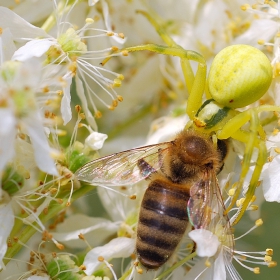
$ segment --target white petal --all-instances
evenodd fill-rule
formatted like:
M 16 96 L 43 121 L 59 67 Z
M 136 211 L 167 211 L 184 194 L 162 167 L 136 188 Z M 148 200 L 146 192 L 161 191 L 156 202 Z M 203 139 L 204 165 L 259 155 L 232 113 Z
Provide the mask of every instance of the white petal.
M 227 276 L 226 273 L 226 269 L 224 260 L 223 251 L 221 250 L 220 254 L 218 256 L 215 261 L 214 266 L 214 278 L 212 279 L 219 280 L 226 280 Z
M 167 117 L 163 117 L 159 119 L 158 119 L 152 123 L 148 138 L 147 145 L 159 143 L 173 140 L 176 136 L 176 134 L 183 130 L 185 126 L 189 119 L 188 119 L 187 115 L 184 115 L 184 116 L 176 118 Z
M 83 263 L 86 267 L 85 273 L 90 276 L 98 267 L 101 263 L 98 261 L 98 257 L 102 256 L 104 259 L 119 258 L 124 257 L 122 258 L 128 257 L 132 254 L 135 249 L 135 240 L 130 238 L 123 237 L 119 237 L 112 240 L 110 242 L 103 246 L 97 247 L 88 252 Z
M 4 29 L 6 30 L 3 30 L 1 35 L 0 38 L 0 64 L 1 64 L 5 61 L 9 61 L 16 50 L 15 44 L 14 44 L 12 35 L 9 29 Z
M 44 129 L 40 121 L 40 117 L 39 114 L 35 113 L 33 114 L 29 114 L 31 115 L 23 120 L 26 125 L 27 130 L 31 140 L 34 151 L 35 159 L 38 166 L 41 170 L 49 174 L 57 176 L 58 174 L 54 161 L 51 157 L 51 150 L 46 136 L 44 132 Z
M 72 115 L 71 104 L 70 106 L 71 100 L 70 87 L 72 83 L 72 76 L 67 73 L 63 78 L 66 83 L 66 86 L 63 87 L 63 96 L 61 102 L 61 110 L 62 118 L 64 122 L 63 124 L 65 125 L 72 119 Z
M 275 202 L 280 202 L 280 174 L 279 170 L 280 162 L 280 156 L 276 156 L 271 163 L 266 163 L 260 179 L 262 180 L 262 183 L 265 200 L 271 202 L 277 201 Z
M 224 260 L 223 256 L 223 252 L 222 249 L 215 261 L 214 266 L 214 270 L 213 268 L 214 275 L 213 279 L 218 280 L 226 280 L 226 272 Z
M 93 6 L 98 2 L 100 1 L 98 0 L 88 0 L 88 4 L 89 6 Z
M 0 111 L 0 172 L 2 171 L 9 160 L 11 160 L 14 155 L 15 152 L 14 143 L 16 136 L 17 131 L 16 130 L 16 120 L 12 112 L 9 108 L 2 108 Z
M 22 38 L 28 38 L 45 37 L 49 37 L 49 35 L 42 29 L 32 25 L 28 22 L 9 9 L 4 7 L 0 7 L 0 25 L 2 29 L 4 29 L 9 28 L 15 40 L 18 41 Z
M 30 1 L 25 1 L 17 2 L 17 4 L 12 10 L 17 14 L 24 18 L 27 21 L 31 23 L 37 23 L 48 17 L 53 11 L 53 5 L 52 1 L 40 0 L 32 0 Z
M 88 107 L 87 99 L 85 95 L 82 81 L 76 76 L 75 83 L 76 81 L 76 88 L 77 94 L 79 97 L 81 101 L 83 110 L 86 116 L 86 118 L 91 127 L 95 130 L 97 130 L 97 125 L 93 116 L 90 111 Z
M 261 20 L 256 20 L 252 21 L 252 22 L 249 29 L 241 35 L 234 40 L 233 40 L 232 44 L 243 44 L 245 43 L 255 47 L 259 48 L 258 40 L 262 39 L 265 41 L 269 41 L 274 37 L 277 32 L 278 28 L 278 23 L 275 21 L 267 19 L 259 19 Z
M 7 239 L 13 227 L 14 223 L 14 216 L 11 204 L 11 202 L 7 203 L 1 202 L 0 200 L 0 269 L 2 269 L 3 268 L 2 261 L 7 249 Z
M 27 280 L 50 280 L 51 279 L 48 275 L 44 276 L 38 276 L 35 275 L 28 277 Z
M 92 247 L 96 246 L 99 244 L 103 244 L 106 239 L 116 233 L 119 227 L 117 224 L 110 221 L 106 219 L 89 217 L 85 215 L 81 214 L 74 214 L 65 219 L 65 221 L 57 226 L 56 232 L 52 232 L 53 237 L 67 246 L 71 248 L 82 248 L 87 246 L 78 236 L 81 232 L 85 237 L 86 239 Z
M 191 239 L 195 242 L 196 242 L 197 248 L 197 255 L 201 257 L 211 257 L 215 255 L 221 243 L 218 239 L 218 237 L 211 232 L 207 230 L 203 229 L 195 229 L 197 230 L 193 230 L 188 234 Z
M 105 134 L 96 132 L 92 132 L 85 140 L 85 143 L 90 149 L 94 150 L 98 150 L 102 148 L 104 143 L 104 141 L 109 137 Z
M 12 58 L 12 60 L 25 61 L 33 57 L 40 57 L 45 54 L 50 47 L 50 46 L 55 45 L 56 45 L 56 42 L 48 39 L 38 39 L 27 42 L 24 46 L 23 46 L 18 49 L 14 54 Z

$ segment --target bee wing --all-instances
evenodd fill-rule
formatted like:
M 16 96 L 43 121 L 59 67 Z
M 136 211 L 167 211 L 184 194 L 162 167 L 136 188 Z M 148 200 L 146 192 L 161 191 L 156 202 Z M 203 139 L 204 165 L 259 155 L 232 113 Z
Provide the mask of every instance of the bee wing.
M 223 237 L 229 248 L 233 249 L 233 239 L 229 220 L 228 216 L 224 214 L 225 210 L 225 206 L 223 200 L 220 188 L 215 173 L 211 171 L 212 172 L 207 173 L 203 179 L 193 185 L 190 190 L 190 196 L 187 207 L 188 216 L 191 223 L 195 229 L 203 228 L 209 230 L 214 233 L 219 232 Z
M 103 157 L 92 161 L 86 164 L 76 171 L 75 175 L 77 179 L 95 185 L 108 186 L 106 187 L 129 185 L 134 184 L 148 177 L 150 174 L 159 170 L 162 165 L 163 159 L 167 152 L 170 142 L 166 142 L 164 143 L 156 144 L 137 148 Z

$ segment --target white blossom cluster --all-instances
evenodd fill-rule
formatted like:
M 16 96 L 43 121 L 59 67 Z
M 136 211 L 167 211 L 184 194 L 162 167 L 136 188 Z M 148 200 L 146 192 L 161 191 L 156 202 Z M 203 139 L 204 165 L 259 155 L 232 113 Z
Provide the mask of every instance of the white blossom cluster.
M 272 249 L 250 253 L 237 250 L 240 237 L 232 236 L 232 245 L 222 238 L 221 229 L 217 226 L 213 232 L 202 229 L 192 230 L 191 226 L 174 254 L 164 266 L 155 271 L 148 271 L 138 263 L 135 247 L 139 207 L 148 182 L 142 181 L 133 186 L 113 188 L 106 186 L 89 186 L 75 179 L 75 171 L 89 161 L 99 157 L 98 149 L 103 154 L 125 150 L 138 146 L 149 145 L 171 140 L 189 123 L 189 118 L 185 113 L 187 91 L 179 62 L 176 58 L 143 52 L 136 52 L 128 55 L 120 49 L 149 43 L 164 44 L 154 28 L 137 10 L 143 10 L 157 14 L 164 20 L 166 32 L 170 34 L 175 42 L 187 50 L 193 50 L 203 55 L 208 67 L 218 52 L 229 45 L 246 44 L 261 49 L 270 59 L 273 70 L 273 83 L 262 99 L 244 109 L 265 104 L 280 106 L 279 93 L 280 60 L 279 27 L 280 8 L 277 1 L 209 0 L 146 1 L 142 0 L 0 0 L 0 223 L 0 279 L 18 279 L 39 280 L 62 279 L 104 280 L 113 279 L 213 279 L 217 280 L 242 279 L 233 264 L 238 264 L 257 274 L 261 265 L 271 267 L 277 265 L 272 259 Z M 279 114 L 264 114 L 259 118 L 266 134 L 265 142 L 268 159 L 261 173 L 262 191 L 256 191 L 257 202 L 280 202 L 279 170 L 280 152 Z M 236 140 L 231 142 L 230 153 L 218 178 L 221 188 L 228 190 L 224 203 L 228 207 L 232 196 L 230 187 L 239 177 L 245 146 Z M 246 195 L 250 177 L 254 171 L 255 161 L 254 155 L 239 198 Z M 90 190 L 98 194 L 95 199 L 99 204 L 87 203 Z M 231 209 L 230 217 L 237 216 L 240 198 Z M 251 213 L 258 208 L 252 201 L 246 210 Z M 263 223 L 258 219 L 256 223 L 249 232 Z M 110 56 L 106 65 L 101 64 Z M 195 70 L 195 63 L 190 63 Z

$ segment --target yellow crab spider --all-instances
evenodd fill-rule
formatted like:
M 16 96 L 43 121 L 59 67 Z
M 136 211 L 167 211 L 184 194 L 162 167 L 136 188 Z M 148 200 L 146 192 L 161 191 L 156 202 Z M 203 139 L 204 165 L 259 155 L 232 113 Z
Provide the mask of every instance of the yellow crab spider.
M 280 111 L 280 106 L 264 105 L 254 108 L 250 108 L 242 112 L 235 109 L 247 106 L 260 99 L 267 91 L 272 81 L 272 68 L 269 60 L 261 51 L 253 47 L 246 45 L 236 45 L 230 46 L 224 49 L 217 55 L 213 61 L 207 78 L 207 68 L 205 60 L 202 55 L 194 51 L 184 49 L 173 41 L 173 39 L 165 32 L 164 23 L 155 13 L 151 15 L 143 11 L 137 11 L 146 17 L 152 24 L 167 46 L 152 44 L 140 45 L 126 48 L 117 52 L 124 53 L 138 51 L 149 51 L 166 55 L 179 56 L 185 81 L 189 94 L 186 111 L 192 123 L 187 126 L 213 136 L 214 135 L 213 139 L 224 139 L 233 138 L 246 144 L 240 177 L 232 200 L 226 211 L 227 212 L 233 207 L 239 196 L 243 186 L 246 175 L 249 169 L 254 148 L 258 148 L 258 155 L 252 176 L 242 204 L 237 214 L 234 218 L 233 225 L 238 222 L 246 210 L 252 199 L 259 181 L 262 168 L 266 161 L 267 153 L 265 142 L 266 136 L 262 126 L 261 126 L 258 114 L 265 111 Z M 198 64 L 197 72 L 194 74 L 190 65 L 190 60 L 196 61 Z M 242 129 L 243 125 L 250 121 L 250 129 L 246 130 Z M 208 100 L 202 103 L 204 91 Z M 103 61 L 103 65 L 111 58 L 109 57 Z

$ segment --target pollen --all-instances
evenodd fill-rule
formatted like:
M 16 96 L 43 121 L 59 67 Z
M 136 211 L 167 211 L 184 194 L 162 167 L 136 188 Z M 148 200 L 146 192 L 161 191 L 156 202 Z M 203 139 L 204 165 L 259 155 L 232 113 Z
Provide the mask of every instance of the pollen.
M 102 117 L 102 113 L 100 111 L 96 111 L 94 116 L 96 117 L 94 118 L 100 119 Z
M 234 188 L 231 188 L 228 193 L 229 196 L 234 196 L 234 195 L 236 191 Z
M 104 261 L 104 257 L 100 256 L 99 255 L 98 260 L 99 262 L 103 262 Z
M 112 46 L 111 49 L 114 53 L 115 52 L 119 50 L 120 49 L 116 46 Z
M 277 266 L 277 262 L 273 261 L 269 263 L 268 266 L 270 268 Z
M 260 39 L 256 42 L 260 45 L 264 45 L 265 43 L 266 42 L 262 39 Z
M 90 18 L 86 18 L 85 22 L 89 24 L 90 24 L 94 23 L 94 19 Z
M 135 200 L 136 199 L 136 195 L 132 195 L 129 197 L 131 200 Z
M 64 245 L 59 243 L 55 244 L 56 246 L 59 250 L 63 250 L 64 249 Z
M 241 9 L 241 10 L 245 11 L 250 8 L 250 5 L 249 4 L 245 4 L 240 7 Z
M 78 235 L 79 239 L 84 240 L 85 239 L 83 234 L 81 233 Z
M 207 259 L 205 262 L 205 266 L 209 268 L 210 266 L 211 268 L 211 264 L 209 260 Z
M 272 257 L 267 255 L 265 255 L 264 260 L 265 262 L 270 263 L 272 261 Z
M 123 97 L 121 95 L 117 95 L 117 98 L 119 102 L 122 102 L 123 101 Z
M 120 87 L 122 83 L 120 79 L 114 79 L 113 83 L 113 87 Z
M 266 254 L 272 256 L 273 254 L 273 249 L 269 248 L 266 249 Z
M 236 201 L 237 208 L 238 207 L 240 207 L 244 202 L 245 198 L 242 198 Z
M 128 51 L 124 50 L 121 52 L 123 56 L 128 56 Z
M 81 270 L 86 270 L 86 266 L 84 265 L 82 265 L 78 268 Z
M 260 274 L 260 268 L 259 267 L 255 267 L 253 270 L 254 273 L 256 274 Z
M 257 226 L 261 226 L 263 224 L 263 220 L 262 219 L 258 219 L 257 221 L 256 219 L 255 225 Z

